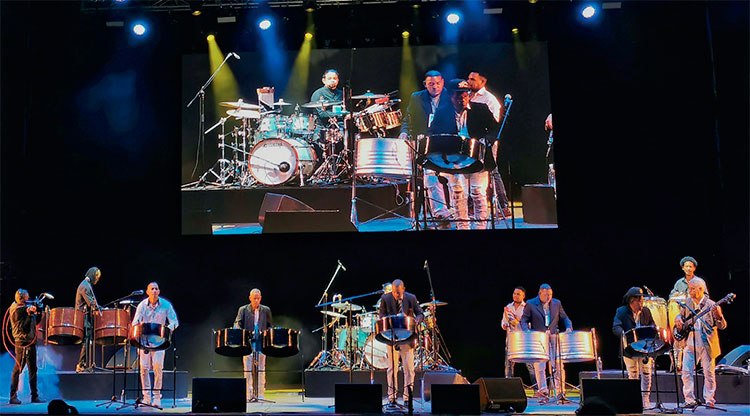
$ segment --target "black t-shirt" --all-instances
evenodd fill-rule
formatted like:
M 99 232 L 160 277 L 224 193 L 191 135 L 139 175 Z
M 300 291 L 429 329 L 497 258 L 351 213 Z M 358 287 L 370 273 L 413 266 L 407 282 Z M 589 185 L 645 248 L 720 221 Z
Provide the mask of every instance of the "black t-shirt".
M 343 101 L 343 93 L 341 89 L 331 90 L 324 85 L 313 93 L 311 97 L 311 102 L 326 101 Z M 330 117 L 333 115 L 328 111 L 324 111 L 319 108 L 315 108 L 318 118 L 318 123 L 324 126 L 328 126 Z M 326 107 L 327 110 L 330 110 L 330 107 Z

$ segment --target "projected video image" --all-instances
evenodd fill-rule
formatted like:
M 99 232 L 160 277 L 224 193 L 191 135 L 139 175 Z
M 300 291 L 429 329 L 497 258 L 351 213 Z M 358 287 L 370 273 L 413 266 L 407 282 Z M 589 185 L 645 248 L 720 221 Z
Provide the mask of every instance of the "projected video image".
M 182 95 L 185 106 L 182 121 L 182 234 L 244 234 L 342 231 L 369 232 L 441 230 L 472 230 L 556 227 L 556 188 L 553 154 L 553 120 L 550 111 L 547 47 L 545 42 L 524 42 L 437 46 L 416 46 L 346 49 L 314 49 L 306 40 L 299 51 L 234 53 L 224 52 L 209 38 L 209 54 L 184 55 Z

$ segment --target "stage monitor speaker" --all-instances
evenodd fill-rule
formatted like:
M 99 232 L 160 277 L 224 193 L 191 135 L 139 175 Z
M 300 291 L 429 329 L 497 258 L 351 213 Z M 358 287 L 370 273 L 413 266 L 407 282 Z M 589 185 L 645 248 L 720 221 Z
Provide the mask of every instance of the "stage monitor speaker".
M 724 365 L 736 367 L 740 367 L 747 368 L 746 362 L 750 359 L 750 345 L 741 345 L 731 351 L 724 356 L 716 365 Z
M 258 215 L 258 220 L 261 226 L 264 226 L 267 212 L 289 211 L 298 212 L 298 211 L 307 212 L 315 211 L 312 207 L 296 199 L 286 195 L 273 193 L 265 193 Z
M 379 414 L 383 414 L 382 403 L 382 386 L 378 383 L 373 384 L 335 384 L 335 413 L 344 414 L 342 413 L 363 414 L 361 413 Z
M 245 414 L 246 408 L 246 383 L 245 378 L 192 378 L 192 412 L 197 413 L 236 412 Z
M 641 395 L 640 379 L 587 379 L 585 378 L 581 380 L 582 384 L 582 389 L 581 393 L 582 399 L 582 408 L 588 405 L 592 406 L 592 400 L 597 397 L 615 410 L 617 414 L 622 414 L 643 413 L 643 407 Z M 597 403 L 595 399 L 593 403 Z
M 557 214 L 554 188 L 550 185 L 542 184 L 530 184 L 522 186 L 522 196 L 524 223 L 531 224 L 557 224 Z
M 425 372 L 423 376 L 421 385 L 422 391 L 422 396 L 425 401 L 431 401 L 431 388 L 432 384 L 469 384 L 467 380 L 457 372 L 442 372 L 438 371 L 436 372 Z
M 474 383 L 480 386 L 480 403 L 482 411 L 493 412 L 508 412 L 512 411 L 518 413 L 524 412 L 527 407 L 527 400 L 521 378 L 480 378 Z
M 269 211 L 265 213 L 265 222 L 263 226 L 262 233 L 284 233 L 307 232 L 355 232 L 359 230 L 350 222 L 349 214 L 336 210 L 325 211 L 297 212 L 290 211 L 286 212 L 275 212 Z
M 479 385 L 473 384 L 431 384 L 432 414 L 481 414 Z

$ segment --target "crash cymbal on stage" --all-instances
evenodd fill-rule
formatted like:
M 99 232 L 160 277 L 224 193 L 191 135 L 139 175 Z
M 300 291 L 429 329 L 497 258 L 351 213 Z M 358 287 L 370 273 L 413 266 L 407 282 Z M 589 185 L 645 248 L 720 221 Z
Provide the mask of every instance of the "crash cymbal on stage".
M 328 107 L 336 105 L 341 105 L 343 101 L 315 101 L 317 102 L 312 102 L 306 103 L 302 105 L 301 106 L 305 108 L 319 108 Z
M 350 311 L 348 310 L 354 311 L 358 311 L 363 309 L 363 307 L 358 305 L 347 302 L 338 302 L 340 303 L 335 303 L 331 305 L 333 308 L 341 310 Z
M 293 105 L 292 103 L 286 102 L 282 99 L 279 99 L 279 100 L 271 105 L 276 106 L 284 106 Z
M 236 109 L 253 110 L 259 110 L 263 108 L 261 106 L 252 104 L 246 103 L 240 100 L 236 102 L 220 102 L 219 105 L 225 107 Z
M 342 314 L 336 312 L 330 311 L 319 311 L 323 314 L 334 317 L 339 318 L 346 318 L 346 316 Z
M 384 94 L 379 94 L 373 93 L 368 91 L 367 93 L 359 95 L 353 96 L 350 98 L 355 99 L 375 99 L 386 98 L 389 96 Z
M 238 119 L 259 119 L 261 115 L 259 111 L 251 110 L 238 109 L 236 110 L 227 110 L 227 114 Z
M 422 308 L 430 306 L 431 304 L 435 306 L 444 306 L 449 304 L 446 302 L 440 301 L 434 300 L 436 301 L 432 301 L 420 304 L 420 308 L 421 306 Z

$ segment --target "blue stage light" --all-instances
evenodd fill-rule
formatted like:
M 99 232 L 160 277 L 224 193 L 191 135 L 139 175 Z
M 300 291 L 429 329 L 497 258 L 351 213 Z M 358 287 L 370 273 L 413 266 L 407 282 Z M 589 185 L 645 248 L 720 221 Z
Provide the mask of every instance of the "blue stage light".
M 594 6 L 588 5 L 582 9 L 581 13 L 584 18 L 589 19 L 593 17 L 596 14 L 597 10 Z
M 132 30 L 135 35 L 139 36 L 143 36 L 147 31 L 147 29 L 145 25 L 141 23 L 137 23 L 133 25 Z
M 446 16 L 446 21 L 451 24 L 457 24 L 460 20 L 460 16 L 458 13 L 452 12 Z
M 266 18 L 263 18 L 259 23 L 259 28 L 262 30 L 266 30 L 270 28 L 272 24 L 270 20 Z

